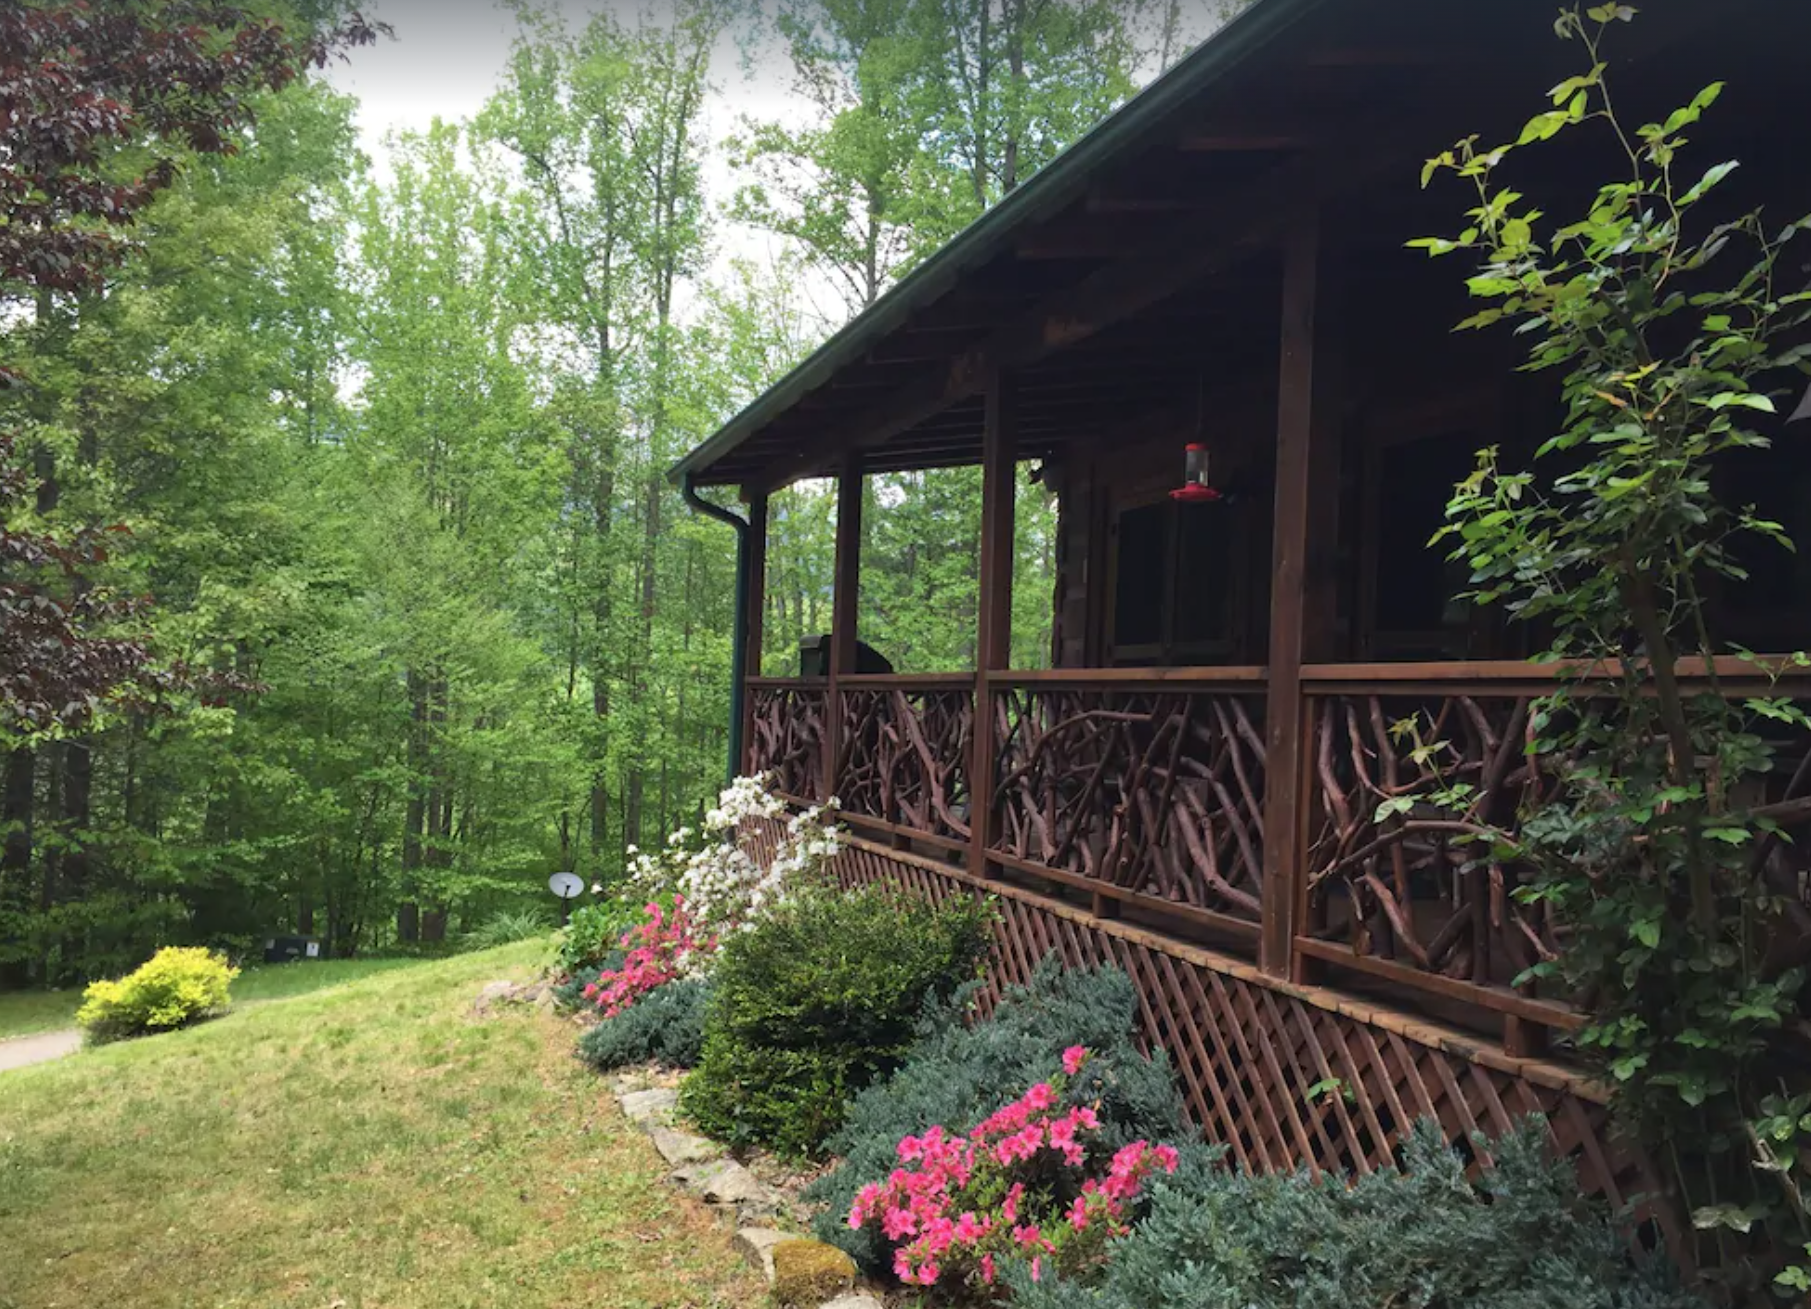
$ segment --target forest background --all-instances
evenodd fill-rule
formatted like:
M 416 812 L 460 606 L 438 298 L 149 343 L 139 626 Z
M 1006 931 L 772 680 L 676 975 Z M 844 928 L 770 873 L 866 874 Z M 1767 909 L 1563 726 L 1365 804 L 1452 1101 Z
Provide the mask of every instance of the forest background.
M 509 6 L 516 37 L 497 84 L 474 117 L 388 138 L 377 166 L 358 148 L 355 101 L 317 74 L 259 99 L 236 153 L 195 155 L 131 232 L 137 248 L 98 291 L 0 300 L 0 361 L 30 384 L 0 393 L 0 417 L 36 474 L 36 496 L 9 512 L 48 532 L 122 524 L 121 545 L 86 583 L 155 600 L 145 619 L 158 658 L 225 672 L 254 690 L 107 709 L 86 731 L 0 737 L 0 985 L 62 985 L 132 966 L 159 944 L 199 942 L 247 952 L 273 931 L 319 934 L 336 954 L 439 943 L 508 910 L 549 905 L 546 876 L 564 868 L 609 885 L 633 847 L 694 819 L 724 777 L 735 545 L 731 532 L 686 508 L 664 474 L 674 461 L 913 267 L 1176 59 L 1225 17 L 1223 0 L 673 0 L 645 9 Z M 975 629 L 978 469 L 868 478 L 860 631 L 903 671 L 970 667 Z M 807 482 L 772 500 L 763 664 L 771 674 L 795 667 L 799 641 L 829 624 L 834 496 Z M 1014 665 L 1047 663 L 1054 509 L 1029 478 L 1020 491 Z M 804 112 L 766 121 L 739 110 L 738 80 L 775 65 Z M 334 21 L 334 4 L 260 5 L 295 29 Z M 409 10 L 363 7 L 409 42 Z

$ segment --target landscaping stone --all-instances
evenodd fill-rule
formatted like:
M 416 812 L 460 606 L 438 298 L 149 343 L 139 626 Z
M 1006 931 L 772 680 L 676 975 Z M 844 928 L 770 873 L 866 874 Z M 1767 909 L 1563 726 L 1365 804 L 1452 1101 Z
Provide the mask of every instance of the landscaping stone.
M 883 1309 L 882 1301 L 867 1292 L 852 1292 L 838 1296 L 822 1305 L 820 1309 Z
M 784 1309 L 813 1309 L 826 1299 L 853 1291 L 856 1272 L 855 1264 L 845 1252 L 821 1242 L 805 1239 L 789 1239 L 777 1243 L 772 1249 L 774 1301 Z
M 657 1123 L 650 1128 L 650 1135 L 655 1148 L 670 1165 L 676 1168 L 717 1158 L 722 1153 L 713 1141 Z
M 516 997 L 516 983 L 506 979 L 490 981 L 482 987 L 473 1004 L 474 1011 L 481 1015 L 488 1013 L 495 1006 L 509 1002 Z
M 791 1234 L 773 1228 L 757 1227 L 744 1227 L 737 1230 L 735 1237 L 736 1245 L 760 1265 L 769 1285 L 773 1282 L 775 1274 L 772 1250 L 779 1243 L 793 1239 Z
M 672 1175 L 675 1180 L 696 1194 L 708 1204 L 736 1207 L 740 1215 L 746 1217 L 770 1215 L 777 1210 L 779 1197 L 776 1192 L 762 1183 L 742 1165 L 729 1160 L 715 1160 L 679 1168 Z
M 678 1101 L 678 1094 L 675 1090 L 658 1088 L 629 1092 L 621 1097 L 620 1104 L 623 1112 L 632 1121 L 645 1126 L 654 1121 L 669 1122 Z

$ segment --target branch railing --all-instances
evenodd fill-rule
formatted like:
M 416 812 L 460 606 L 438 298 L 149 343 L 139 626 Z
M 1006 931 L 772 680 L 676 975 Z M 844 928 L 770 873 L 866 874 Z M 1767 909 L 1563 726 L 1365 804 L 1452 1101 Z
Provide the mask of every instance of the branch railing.
M 749 721 L 745 772 L 767 774 L 775 791 L 788 800 L 805 806 L 820 803 L 829 796 L 823 777 L 825 731 L 828 718 L 829 687 L 823 679 L 750 678 L 746 683 Z
M 972 803 L 969 780 L 974 738 L 976 684 L 972 674 L 922 676 L 852 675 L 839 678 L 836 790 L 843 814 L 851 820 L 944 849 L 964 849 L 971 839 Z
M 769 771 L 788 799 L 814 804 L 834 793 L 853 827 L 897 844 L 970 855 L 970 867 L 1088 895 L 1091 911 L 1247 953 L 1255 950 L 1265 910 L 1266 670 L 1244 667 L 843 676 L 832 695 L 824 680 L 750 679 L 750 771 Z M 1562 927 L 1516 894 L 1528 871 L 1493 859 L 1476 834 L 1513 823 L 1555 790 L 1554 764 L 1535 753 L 1531 708 L 1568 670 L 1526 663 L 1474 663 L 1309 666 L 1302 669 L 1299 804 L 1302 867 L 1285 870 L 1293 900 L 1292 977 L 1367 978 L 1394 994 L 1421 993 L 1440 1006 L 1496 1015 L 1511 1053 L 1538 1053 L 1545 1032 L 1573 1030 L 1583 1022 L 1576 1000 L 1530 981 L 1529 968 L 1565 948 Z M 1764 805 L 1787 833 L 1758 842 L 1756 854 L 1806 942 L 1811 943 L 1811 741 L 1775 741 L 1775 768 L 1745 802 Z M 1686 669 L 1687 680 L 1733 697 L 1788 693 L 1811 698 L 1811 684 L 1781 690 L 1749 661 Z M 1467 798 L 1457 809 L 1432 803 L 1432 792 L 1460 786 Z M 836 756 L 826 785 L 824 735 L 834 716 Z M 975 814 L 973 777 L 985 775 L 990 804 Z
M 990 862 L 1090 892 L 1095 913 L 1111 917 L 1133 908 L 1154 917 L 1218 931 L 1238 945 L 1255 945 L 1261 913 L 1265 766 L 1263 669 L 1084 671 L 990 676 L 993 806 L 986 847 Z

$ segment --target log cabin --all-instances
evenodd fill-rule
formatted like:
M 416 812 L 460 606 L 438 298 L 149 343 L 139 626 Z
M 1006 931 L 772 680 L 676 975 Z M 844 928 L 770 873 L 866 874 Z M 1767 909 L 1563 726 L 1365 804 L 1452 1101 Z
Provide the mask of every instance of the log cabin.
M 735 525 L 742 540 L 734 735 L 740 772 L 765 772 L 798 805 L 836 796 L 853 837 L 838 872 L 849 883 L 888 881 L 934 897 L 982 891 L 999 899 L 996 985 L 1021 979 L 1046 953 L 1121 966 L 1139 985 L 1144 1038 L 1169 1052 L 1203 1133 L 1248 1169 L 1381 1168 L 1414 1118 L 1433 1116 L 1456 1143 L 1540 1113 L 1588 1186 L 1619 1202 L 1653 1187 L 1652 1169 L 1608 1130 L 1605 1092 L 1568 1053 L 1581 1011 L 1522 976 L 1561 947 L 1552 924 L 1514 898 L 1515 869 L 1492 869 L 1380 803 L 1431 782 L 1389 726 L 1419 713 L 1446 744 L 1440 767 L 1471 780 L 1511 815 L 1534 774 L 1524 756 L 1530 705 L 1556 674 L 1529 660 L 1541 637 L 1453 599 L 1466 578 L 1430 543 L 1452 489 L 1486 445 L 1523 460 L 1559 423 L 1559 377 L 1526 371 L 1511 333 L 1459 333 L 1470 267 L 1405 248 L 1411 238 L 1454 231 L 1470 198 L 1459 185 L 1421 187 L 1422 163 L 1468 133 L 1511 140 L 1583 53 L 1554 36 L 1552 4 L 1517 0 L 1260 0 L 899 283 L 673 470 L 694 505 Z M 1799 150 L 1811 143 L 1811 8 L 1778 0 L 1653 0 L 1607 47 L 1620 108 L 1637 122 L 1663 115 L 1713 79 L 1729 85 L 1692 145 L 1698 165 L 1741 159 L 1728 201 L 1794 219 L 1811 207 Z M 955 466 L 984 469 L 975 669 L 960 674 L 864 673 L 857 662 L 862 480 L 868 473 Z M 768 496 L 802 477 L 838 480 L 833 632 L 822 676 L 758 677 Z M 1014 505 L 1019 483 L 1035 475 L 1056 493 L 1060 516 L 1049 667 L 1009 668 Z M 1755 651 L 1811 648 L 1811 557 L 1780 551 L 1712 598 L 1721 640 Z M 1811 540 L 1811 424 L 1777 431 L 1775 448 L 1719 470 L 1729 490 Z M 1604 178 L 1609 142 L 1585 129 L 1516 158 L 1513 183 L 1556 213 L 1574 212 Z M 1778 797 L 1806 790 L 1811 754 L 1786 742 L 1769 788 Z M 1807 842 L 1770 856 L 1802 902 Z M 735 488 L 746 516 L 701 498 L 703 488 Z

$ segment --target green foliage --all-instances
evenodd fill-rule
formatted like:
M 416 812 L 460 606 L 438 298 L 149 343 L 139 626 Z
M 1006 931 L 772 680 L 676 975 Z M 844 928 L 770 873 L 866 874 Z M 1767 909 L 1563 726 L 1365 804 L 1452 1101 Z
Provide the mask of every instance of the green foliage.
M 818 113 L 809 127 L 751 122 L 731 149 L 747 176 L 731 214 L 790 239 L 812 267 L 835 283 L 853 309 L 867 306 L 899 275 L 928 256 L 1131 94 L 1136 53 L 1132 33 L 1135 5 L 1088 0 L 999 5 L 993 0 L 805 0 L 785 6 L 778 23 L 800 85 Z
M 479 927 L 464 934 L 461 940 L 461 947 L 468 950 L 481 950 L 547 936 L 553 928 L 548 916 L 544 911 L 525 909 L 502 913 L 494 916 Z
M 1550 1157 L 1545 1129 L 1533 1123 L 1491 1145 L 1495 1164 L 1469 1179 L 1462 1159 L 1445 1145 L 1437 1124 L 1423 1122 L 1405 1146 L 1402 1170 L 1367 1174 L 1347 1185 L 1302 1174 L 1256 1177 L 1206 1164 L 1198 1152 L 1175 1177 L 1154 1182 L 1148 1214 L 1114 1247 L 1098 1286 L 1044 1278 L 1034 1284 L 1022 1266 L 1006 1270 L 1014 1304 L 1027 1309 L 1346 1309 L 1384 1305 L 1418 1309 L 1697 1309 L 1705 1303 L 1682 1290 L 1664 1258 L 1636 1256 L 1626 1235 L 1580 1196 L 1571 1166 Z
M 898 1064 L 911 1042 L 915 1022 L 925 1003 L 947 998 L 973 976 L 987 948 L 992 909 L 986 903 L 961 897 L 937 906 L 878 887 L 850 892 L 822 891 L 800 894 L 751 930 L 736 935 L 723 946 L 716 964 L 701 1062 L 682 1090 L 684 1109 L 710 1134 L 734 1145 L 762 1145 L 790 1155 L 816 1155 L 841 1122 L 847 1099 Z
M 1131 979 L 1117 969 L 1063 971 L 1057 955 L 1044 959 L 1025 986 L 1010 988 L 990 1018 L 965 1024 L 960 1005 L 936 1007 L 922 1017 L 917 1038 L 896 1073 L 857 1096 L 827 1149 L 841 1158 L 837 1167 L 812 1183 L 806 1197 L 827 1207 L 815 1224 L 819 1238 L 843 1247 L 873 1274 L 885 1272 L 887 1252 L 871 1230 L 849 1231 L 845 1221 L 858 1188 L 897 1167 L 896 1143 L 939 1123 L 965 1133 L 1032 1084 L 1046 1079 L 1066 1048 L 1081 1044 L 1094 1055 L 1070 1084 L 1068 1102 L 1096 1106 L 1105 1145 L 1116 1149 L 1135 1140 L 1178 1142 L 1192 1137 L 1168 1062 L 1161 1051 L 1147 1059 L 1135 1047 L 1136 995 Z
M 577 1047 L 581 1058 L 600 1071 L 649 1062 L 691 1069 L 699 1062 L 704 1042 L 705 1016 L 711 988 L 703 979 L 684 978 L 656 987 L 616 1016 L 604 1018 L 581 1036 Z
M 663 474 L 675 459 L 804 356 L 830 326 L 800 293 L 806 263 L 863 261 L 809 233 L 771 269 L 715 258 L 705 158 L 729 88 L 709 84 L 709 54 L 750 12 L 713 0 L 563 21 L 540 6 L 516 6 L 519 37 L 501 82 L 474 121 L 399 136 L 380 175 L 360 162 L 353 101 L 306 77 L 256 102 L 256 127 L 231 155 L 188 157 L 132 229 L 134 252 L 92 293 L 51 295 L 0 324 L 0 355 L 31 382 L 0 394 L 0 426 L 19 431 L 21 452 L 56 475 L 27 500 L 48 532 L 129 524 L 95 586 L 155 598 L 153 644 L 175 658 L 257 682 L 260 692 L 221 705 L 174 693 L 160 716 L 109 712 L 81 736 L 8 755 L 0 819 L 0 979 L 10 985 L 74 984 L 126 968 L 168 941 L 240 947 L 305 924 L 338 956 L 394 949 L 431 953 L 500 916 L 540 906 L 555 868 L 613 885 L 646 834 L 693 822 L 722 775 L 735 572 L 733 535 L 688 510 Z M 789 2 L 785 40 L 860 93 L 855 114 L 835 90 L 814 127 L 762 157 L 792 178 L 832 151 L 835 181 L 800 192 L 835 223 L 850 215 L 848 178 L 877 176 L 883 216 L 877 288 L 1043 162 L 1131 90 L 1125 18 L 1097 0 L 1017 7 L 1008 23 L 965 3 L 941 19 L 921 0 L 832 13 Z M 964 667 L 972 651 L 978 494 L 972 469 L 876 478 L 863 621 L 902 667 Z M 800 637 L 829 627 L 830 501 L 808 485 L 775 496 L 767 630 L 789 666 Z M 1014 663 L 1046 660 L 1054 512 L 1047 493 L 1022 483 Z M 986 67 L 987 94 L 960 105 L 950 82 Z
M 118 980 L 99 980 L 88 987 L 75 1019 L 89 1041 L 99 1043 L 181 1027 L 215 1015 L 229 1003 L 229 985 L 239 972 L 223 957 L 198 947 L 166 947 L 137 969 Z
M 618 948 L 622 936 L 642 918 L 642 905 L 629 897 L 620 896 L 593 900 L 575 909 L 558 937 L 556 964 L 557 970 L 571 977 L 585 971 L 590 974 L 585 980 L 594 980 L 595 972 Z
M 1535 706 L 1535 749 L 1554 772 L 1554 791 L 1505 831 L 1457 781 L 1434 798 L 1470 827 L 1478 858 L 1531 870 L 1518 898 L 1554 912 L 1568 931 L 1561 960 L 1536 966 L 1592 1000 L 1593 1020 L 1576 1038 L 1618 1087 L 1618 1110 L 1669 1160 L 1701 1228 L 1743 1231 L 1769 1215 L 1811 1238 L 1802 1200 L 1787 1170 L 1750 1167 L 1755 1101 L 1783 1072 L 1780 1032 L 1795 1015 L 1802 973 L 1769 967 L 1769 951 L 1794 888 L 1771 881 L 1763 848 L 1783 835 L 1771 811 L 1748 800 L 1774 761 L 1762 729 L 1805 730 L 1806 715 L 1787 698 L 1725 698 L 1714 675 L 1701 691 L 1681 685 L 1680 660 L 1727 654 L 1704 598 L 1707 581 L 1745 578 L 1740 552 L 1790 545 L 1781 526 L 1718 497 L 1715 470 L 1730 457 L 1770 445 L 1758 428 L 1811 354 L 1798 340 L 1811 322 L 1811 293 L 1788 246 L 1811 223 L 1729 212 L 1718 191 L 1736 161 L 1685 171 L 1688 136 L 1723 90 L 1711 83 L 1663 120 L 1633 127 L 1614 109 L 1601 44 L 1608 28 L 1634 15 L 1626 5 L 1564 11 L 1557 30 L 1585 47 L 1585 71 L 1559 84 L 1516 141 L 1487 148 L 1470 138 L 1428 164 L 1427 177 L 1451 169 L 1475 188 L 1478 200 L 1461 235 L 1416 242 L 1436 255 L 1463 250 L 1480 261 L 1467 286 L 1486 305 L 1466 326 L 1512 322 L 1531 342 L 1529 369 L 1564 369 L 1565 422 L 1524 472 L 1505 469 L 1492 449 L 1455 493 L 1444 533 L 1472 574 L 1468 596 L 1549 630 L 1549 658 L 1573 661 L 1580 674 Z M 1593 201 L 1574 221 L 1552 220 L 1496 179 L 1519 150 L 1597 123 L 1615 147 Z M 1441 756 L 1413 722 L 1401 725 L 1423 759 Z M 1600 670 L 1637 649 L 1614 676 Z

